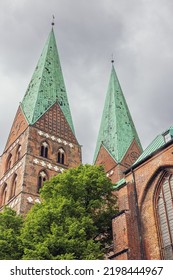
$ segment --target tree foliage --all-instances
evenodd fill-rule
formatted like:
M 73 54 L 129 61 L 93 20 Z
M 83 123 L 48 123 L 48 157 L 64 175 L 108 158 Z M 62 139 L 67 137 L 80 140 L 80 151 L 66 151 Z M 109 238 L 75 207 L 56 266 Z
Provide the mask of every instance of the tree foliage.
M 102 259 L 105 252 L 111 241 L 111 218 L 116 212 L 116 199 L 112 192 L 112 186 L 111 182 L 106 176 L 101 166 L 82 165 L 76 168 L 70 169 L 46 182 L 41 191 L 41 197 L 42 203 L 35 205 L 27 215 L 22 233 L 22 237 L 24 248 L 24 252 L 23 259 L 98 259 Z
M 16 212 L 9 208 L 5 208 L 3 212 L 1 213 L 0 214 L 0 259 L 11 260 L 21 259 L 22 257 L 23 251 L 23 247 L 22 242 L 20 236 L 20 231 L 22 227 L 23 222 L 21 217 L 17 215 L 16 216 Z

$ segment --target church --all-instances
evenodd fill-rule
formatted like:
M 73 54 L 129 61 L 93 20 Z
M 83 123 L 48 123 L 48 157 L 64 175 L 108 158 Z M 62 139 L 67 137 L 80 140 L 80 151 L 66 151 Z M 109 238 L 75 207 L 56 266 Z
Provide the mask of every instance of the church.
M 143 151 L 140 141 L 127 104 L 112 61 L 112 67 L 96 145 L 93 163 L 104 167 L 105 172 L 112 182 L 118 199 L 119 213 L 112 218 L 113 250 L 109 258 L 113 260 L 148 260 L 173 259 L 173 125 L 155 138 L 149 146 Z M 81 148 L 76 136 L 61 67 L 53 26 L 51 30 L 23 99 L 19 105 L 2 155 L 0 159 L 0 212 L 5 204 L 24 216 L 35 203 L 40 203 L 39 192 L 45 181 L 69 168 L 76 167 L 82 163 Z

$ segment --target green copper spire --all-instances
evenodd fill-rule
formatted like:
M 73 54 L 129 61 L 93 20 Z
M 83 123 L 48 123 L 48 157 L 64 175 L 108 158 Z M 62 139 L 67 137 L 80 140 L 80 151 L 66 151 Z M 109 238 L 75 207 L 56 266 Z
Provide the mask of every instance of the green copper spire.
M 25 95 L 21 104 L 24 113 L 29 124 L 34 124 L 53 104 L 57 102 L 60 106 L 63 113 L 73 132 L 74 132 L 74 129 L 70 110 L 66 91 L 62 72 L 55 38 L 53 28 L 52 28 L 37 65 Z
M 112 64 L 112 69 L 109 84 L 105 102 L 100 128 L 97 141 L 94 158 L 94 163 L 96 160 L 101 146 L 102 144 L 118 164 L 121 161 L 131 144 L 134 139 L 136 140 L 138 144 L 141 149 L 141 145 L 133 122 L 125 99 L 120 85 L 113 65 Z

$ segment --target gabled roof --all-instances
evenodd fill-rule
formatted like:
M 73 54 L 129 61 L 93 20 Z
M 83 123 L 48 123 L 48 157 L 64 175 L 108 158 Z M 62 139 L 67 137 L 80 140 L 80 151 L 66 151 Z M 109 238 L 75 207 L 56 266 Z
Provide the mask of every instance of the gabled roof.
M 119 82 L 113 64 L 107 93 L 103 112 L 101 122 L 100 128 L 97 141 L 94 158 L 94 162 L 96 161 L 101 144 L 103 144 L 109 152 L 116 162 L 120 162 L 124 156 L 131 144 L 134 139 L 136 140 L 139 146 L 142 150 L 139 138 L 136 131 L 132 118 L 125 99 Z
M 171 145 L 173 142 L 173 126 L 171 126 L 171 127 L 162 133 L 157 136 L 156 137 L 143 152 L 136 161 L 137 162 L 134 162 L 132 166 L 126 170 L 125 169 L 125 173 L 126 175 L 129 171 L 130 173 L 133 167 L 134 168 L 139 165 L 146 160 L 162 149 L 163 149 L 169 145 Z M 122 187 L 126 182 L 125 178 L 123 178 L 117 182 L 113 187 L 114 189 L 118 189 Z
M 73 124 L 69 105 L 66 91 L 62 72 L 55 38 L 53 28 L 52 28 L 45 45 L 37 65 L 32 77 L 31 81 L 21 104 L 22 109 L 29 124 L 34 124 L 53 104 L 57 102 L 59 104 L 62 111 L 73 132 L 74 132 L 74 128 Z

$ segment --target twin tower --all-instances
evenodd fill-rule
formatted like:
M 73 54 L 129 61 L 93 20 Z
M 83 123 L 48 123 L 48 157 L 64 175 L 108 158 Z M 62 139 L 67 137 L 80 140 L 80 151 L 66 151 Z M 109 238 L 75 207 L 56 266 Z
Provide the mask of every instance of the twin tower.
M 74 128 L 66 90 L 60 63 L 53 27 L 47 40 L 24 97 L 18 108 L 5 148 L 0 160 L 0 211 L 5 204 L 22 214 L 26 214 L 33 204 L 40 203 L 39 196 L 39 191 L 45 181 L 56 175 L 66 169 L 78 166 L 81 162 L 81 147 L 77 140 Z M 120 85 L 113 64 L 100 126 L 94 157 L 94 164 L 103 165 L 107 176 L 109 176 L 114 184 L 124 177 L 123 171 L 132 165 L 143 151 L 133 122 Z

